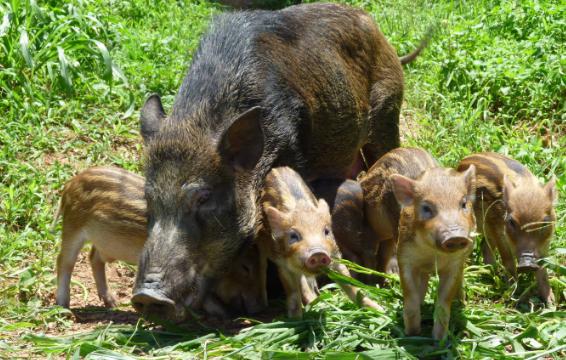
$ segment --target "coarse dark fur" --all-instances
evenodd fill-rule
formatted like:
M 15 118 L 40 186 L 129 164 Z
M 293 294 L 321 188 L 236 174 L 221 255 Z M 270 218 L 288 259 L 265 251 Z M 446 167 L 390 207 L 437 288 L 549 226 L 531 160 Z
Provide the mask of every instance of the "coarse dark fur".
M 398 119 L 403 93 L 403 72 L 398 57 L 369 15 L 360 10 L 336 4 L 296 5 L 276 12 L 260 11 L 223 14 L 214 20 L 193 58 L 193 62 L 176 98 L 171 115 L 166 117 L 158 97 L 150 98 L 142 111 L 142 132 L 146 146 L 146 195 L 149 207 L 149 239 L 141 261 L 136 291 L 148 286 L 161 288 L 162 295 L 177 301 L 190 292 L 195 292 L 223 272 L 244 242 L 252 236 L 259 220 L 258 199 L 264 177 L 272 167 L 287 165 L 293 167 L 308 181 L 321 178 L 348 178 L 359 166 L 360 147 L 368 164 L 399 145 Z

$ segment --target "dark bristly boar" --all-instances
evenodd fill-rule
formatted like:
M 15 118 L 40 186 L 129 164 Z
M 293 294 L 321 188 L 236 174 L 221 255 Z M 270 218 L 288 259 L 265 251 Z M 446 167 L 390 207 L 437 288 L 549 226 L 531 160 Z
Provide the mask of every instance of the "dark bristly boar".
M 398 148 L 391 151 L 378 160 L 365 175 L 358 180 L 363 190 L 364 214 L 368 227 L 364 236 L 377 258 L 375 262 L 377 271 L 390 273 L 398 271 L 395 253 L 398 241 L 398 227 L 401 209 L 395 197 L 390 179 L 391 175 L 396 174 L 415 180 L 426 170 L 440 166 L 438 162 L 426 151 L 416 148 Z
M 335 262 L 331 258 L 342 258 L 333 236 L 330 210 L 325 200 L 317 199 L 298 173 L 287 167 L 274 168 L 267 176 L 261 199 L 264 216 L 263 225 L 257 236 L 257 241 L 261 255 L 262 273 L 265 279 L 268 258 L 278 266 L 279 275 L 287 296 L 288 317 L 298 317 L 302 315 L 302 303 L 309 304 L 316 296 L 312 284 L 316 284 L 316 276 L 322 273 L 324 268 L 330 268 L 350 277 L 348 269 L 342 264 Z M 356 301 L 358 289 L 349 285 L 339 285 L 352 301 Z M 361 300 L 362 305 L 378 309 L 382 308 L 364 296 Z
M 278 11 L 259 11 L 226 13 L 217 17 L 202 40 L 174 103 L 172 113 L 166 116 L 158 96 L 150 97 L 142 109 L 141 126 L 145 144 L 146 174 L 146 194 L 149 214 L 148 241 L 142 255 L 133 300 L 138 310 L 175 318 L 175 307 L 189 294 L 199 303 L 209 287 L 234 259 L 242 244 L 253 236 L 259 217 L 259 196 L 266 173 L 275 166 L 292 166 L 308 181 L 320 178 L 347 178 L 356 174 L 362 167 L 360 148 L 368 164 L 399 145 L 398 119 L 403 93 L 403 74 L 400 60 L 370 16 L 361 10 L 342 5 L 318 3 L 294 6 Z
M 505 156 L 495 153 L 479 153 L 463 158 L 457 169 L 463 171 L 472 165 L 476 167 L 478 184 L 475 211 L 479 232 L 484 235 L 482 250 L 485 263 L 495 265 L 494 251 L 498 250 L 504 266 L 511 275 L 516 276 L 516 272 L 536 272 L 539 294 L 546 303 L 553 304 L 554 297 L 549 284 L 546 270 L 538 264 L 537 260 L 548 255 L 549 244 L 553 233 L 556 217 L 553 205 L 557 198 L 557 192 L 554 179 L 542 186 L 534 175 L 525 167 L 518 162 Z
M 57 285 L 56 304 L 69 308 L 70 279 L 79 252 L 87 241 L 92 242 L 92 248 L 89 256 L 99 296 L 107 307 L 117 306 L 115 298 L 108 288 L 105 271 L 105 263 L 117 260 L 137 264 L 147 237 L 146 202 L 144 198 L 144 179 L 136 174 L 114 167 L 93 167 L 82 172 L 67 182 L 64 189 L 58 215 L 62 216 L 63 221 L 61 250 L 57 261 Z M 261 291 L 259 279 L 259 257 L 255 245 L 242 249 L 242 254 L 238 257 L 226 275 L 221 278 L 203 305 L 206 311 L 217 315 L 226 315 L 229 311 L 251 313 L 261 310 Z
M 390 179 L 396 199 L 402 207 L 399 223 L 398 258 L 401 284 L 403 293 L 405 333 L 410 336 L 419 334 L 421 329 L 420 307 L 424 299 L 431 274 L 438 273 L 439 278 L 438 293 L 435 304 L 433 334 L 434 339 L 440 340 L 446 337 L 450 318 L 451 304 L 456 295 L 461 295 L 465 262 L 474 247 L 471 234 L 475 227 L 475 221 L 473 211 L 473 203 L 475 196 L 475 167 L 471 166 L 464 174 L 451 169 L 436 167 L 425 170 L 416 180 L 397 174 L 390 175 Z

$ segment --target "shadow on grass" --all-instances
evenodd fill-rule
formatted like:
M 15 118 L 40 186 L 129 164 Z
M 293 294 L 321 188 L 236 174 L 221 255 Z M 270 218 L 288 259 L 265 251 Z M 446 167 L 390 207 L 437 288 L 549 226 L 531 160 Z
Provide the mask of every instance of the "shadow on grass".
M 96 307 L 88 306 L 90 307 L 76 308 L 71 310 L 75 318 L 77 323 L 90 323 L 111 322 L 115 324 L 136 324 L 140 316 L 135 311 L 127 311 L 116 309 L 110 309 L 103 307 Z

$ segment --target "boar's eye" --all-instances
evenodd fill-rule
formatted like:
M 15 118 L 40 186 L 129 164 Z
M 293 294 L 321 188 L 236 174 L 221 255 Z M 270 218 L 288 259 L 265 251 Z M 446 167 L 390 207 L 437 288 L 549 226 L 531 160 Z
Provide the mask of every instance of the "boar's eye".
M 289 245 L 293 244 L 301 240 L 301 237 L 299 233 L 294 230 L 290 230 L 288 235 L 289 237 Z
M 330 231 L 329 227 L 325 227 L 324 230 L 324 234 L 325 236 L 329 236 L 330 235 Z
M 211 196 L 211 190 L 209 189 L 203 189 L 201 190 L 200 190 L 198 195 L 196 199 L 196 206 L 199 206 L 203 204 L 209 200 Z
M 182 187 L 186 201 L 188 209 L 198 208 L 209 200 L 211 196 L 211 189 L 207 187 L 203 187 L 196 184 L 186 184 Z
M 420 218 L 424 220 L 433 218 L 434 216 L 434 210 L 432 206 L 426 203 L 422 203 L 420 207 Z

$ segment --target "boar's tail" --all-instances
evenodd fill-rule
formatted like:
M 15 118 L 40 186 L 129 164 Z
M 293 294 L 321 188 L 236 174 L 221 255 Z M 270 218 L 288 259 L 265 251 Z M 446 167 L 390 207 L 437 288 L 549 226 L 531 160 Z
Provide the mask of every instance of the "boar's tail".
M 63 199 L 61 199 L 59 203 L 59 205 L 49 229 L 50 232 L 53 233 L 55 232 L 55 228 L 57 224 L 57 222 L 62 212 L 63 204 Z
M 427 47 L 435 29 L 433 25 L 427 29 L 425 36 L 424 36 L 419 45 L 414 51 L 408 54 L 403 56 L 399 59 L 402 65 L 405 65 L 410 63 L 415 60 L 426 47 Z

